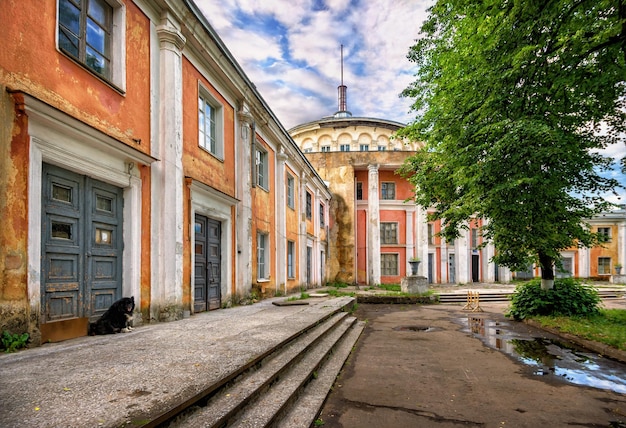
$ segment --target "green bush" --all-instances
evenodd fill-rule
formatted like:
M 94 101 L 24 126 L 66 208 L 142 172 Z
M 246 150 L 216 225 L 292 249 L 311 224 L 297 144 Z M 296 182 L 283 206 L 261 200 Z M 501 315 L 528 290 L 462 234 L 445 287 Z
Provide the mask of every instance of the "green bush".
M 4 352 L 9 353 L 14 352 L 19 349 L 25 347 L 28 341 L 29 337 L 29 333 L 15 334 L 11 334 L 8 330 L 4 330 L 0 339 L 2 345 L 2 349 L 4 349 Z
M 511 298 L 511 304 L 506 315 L 518 320 L 533 316 L 586 316 L 598 314 L 599 310 L 600 297 L 594 288 L 571 278 L 555 279 L 553 290 L 542 290 L 540 279 L 535 279 L 516 287 L 516 291 Z

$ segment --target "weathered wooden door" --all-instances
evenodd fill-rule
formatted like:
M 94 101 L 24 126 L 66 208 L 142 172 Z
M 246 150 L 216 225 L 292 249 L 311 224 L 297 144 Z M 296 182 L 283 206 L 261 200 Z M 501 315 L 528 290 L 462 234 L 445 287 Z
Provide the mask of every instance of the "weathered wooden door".
M 199 312 L 221 308 L 221 223 L 198 214 L 195 217 L 195 258 L 194 281 L 194 312 Z
M 123 249 L 122 228 L 123 198 L 122 189 L 45 163 L 43 167 L 42 212 L 42 278 L 41 283 L 42 323 L 82 317 L 98 318 L 115 300 L 121 298 L 122 280 L 122 253 Z

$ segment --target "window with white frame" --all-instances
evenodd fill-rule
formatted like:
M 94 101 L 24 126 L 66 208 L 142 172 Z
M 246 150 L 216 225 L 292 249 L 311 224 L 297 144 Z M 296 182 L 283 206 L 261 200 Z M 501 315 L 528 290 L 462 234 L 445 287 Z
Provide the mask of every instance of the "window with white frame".
M 398 223 L 394 222 L 380 222 L 380 240 L 381 244 L 397 244 L 398 242 L 397 232 L 398 228 Z
M 609 257 L 599 257 L 598 260 L 598 274 L 601 275 L 607 275 L 611 273 L 610 271 L 611 265 L 611 258 Z
M 386 151 L 386 147 L 384 146 L 379 145 L 378 147 L 378 151 Z
M 399 259 L 398 254 L 392 253 L 394 254 L 384 253 L 381 256 L 381 276 L 394 276 L 399 275 L 399 271 L 398 260 Z
M 295 278 L 295 242 L 291 241 L 287 241 L 287 272 L 288 278 Z
M 350 144 L 341 144 L 340 147 L 340 151 L 343 152 L 349 152 L 350 150 Z
M 597 230 L 598 235 L 602 236 L 603 242 L 611 242 L 611 228 L 609 227 L 598 227 Z
M 200 147 L 222 160 L 224 151 L 222 133 L 222 116 L 223 111 L 222 106 L 205 90 L 200 87 L 198 99 L 198 143 Z
M 268 153 L 264 149 L 257 145 L 256 148 L 256 154 L 255 158 L 256 168 L 256 184 L 266 190 L 269 190 L 269 178 L 268 176 L 269 172 L 269 168 Z
M 261 232 L 257 232 L 257 279 L 269 279 L 269 274 L 268 270 L 269 262 L 268 258 L 269 256 L 269 234 Z
M 69 57 L 83 65 L 98 76 L 112 83 L 120 88 L 124 89 L 125 57 L 125 5 L 118 0 L 58 0 L 58 16 L 57 37 L 58 49 Z
M 381 183 L 381 199 L 386 200 L 394 200 L 395 198 L 395 183 L 391 182 L 385 182 Z
M 369 144 L 361 144 L 360 147 L 360 151 L 369 151 Z
M 321 147 L 321 151 L 324 152 L 330 152 L 331 147 L 329 145 L 325 145 Z
M 287 174 L 287 206 L 290 208 L 294 209 L 295 206 L 294 201 L 295 201 L 294 197 L 295 181 L 294 177 L 289 174 Z
M 323 227 L 325 226 L 325 220 L 324 205 L 320 203 L 319 208 L 319 214 L 320 222 L 320 226 Z
M 312 219 L 312 195 L 307 190 L 306 195 L 306 218 L 310 220 Z

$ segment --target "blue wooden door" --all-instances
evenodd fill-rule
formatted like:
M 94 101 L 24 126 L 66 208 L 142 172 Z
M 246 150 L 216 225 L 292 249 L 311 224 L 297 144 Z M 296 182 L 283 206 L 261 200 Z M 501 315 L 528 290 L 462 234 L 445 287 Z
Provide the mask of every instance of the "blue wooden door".
M 98 318 L 115 300 L 121 298 L 123 241 L 122 232 L 122 222 L 123 202 L 122 189 L 51 165 L 43 164 L 42 211 L 42 269 L 41 292 L 42 323 L 82 317 Z

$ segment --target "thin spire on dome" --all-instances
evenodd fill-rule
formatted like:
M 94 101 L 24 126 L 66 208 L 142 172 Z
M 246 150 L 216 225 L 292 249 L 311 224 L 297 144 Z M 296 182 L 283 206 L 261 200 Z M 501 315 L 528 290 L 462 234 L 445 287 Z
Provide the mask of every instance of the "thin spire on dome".
M 343 73 L 343 44 L 341 44 L 341 83 L 338 87 L 338 111 L 334 115 L 334 117 L 350 117 L 353 115 L 347 109 L 347 88 L 344 84 Z

